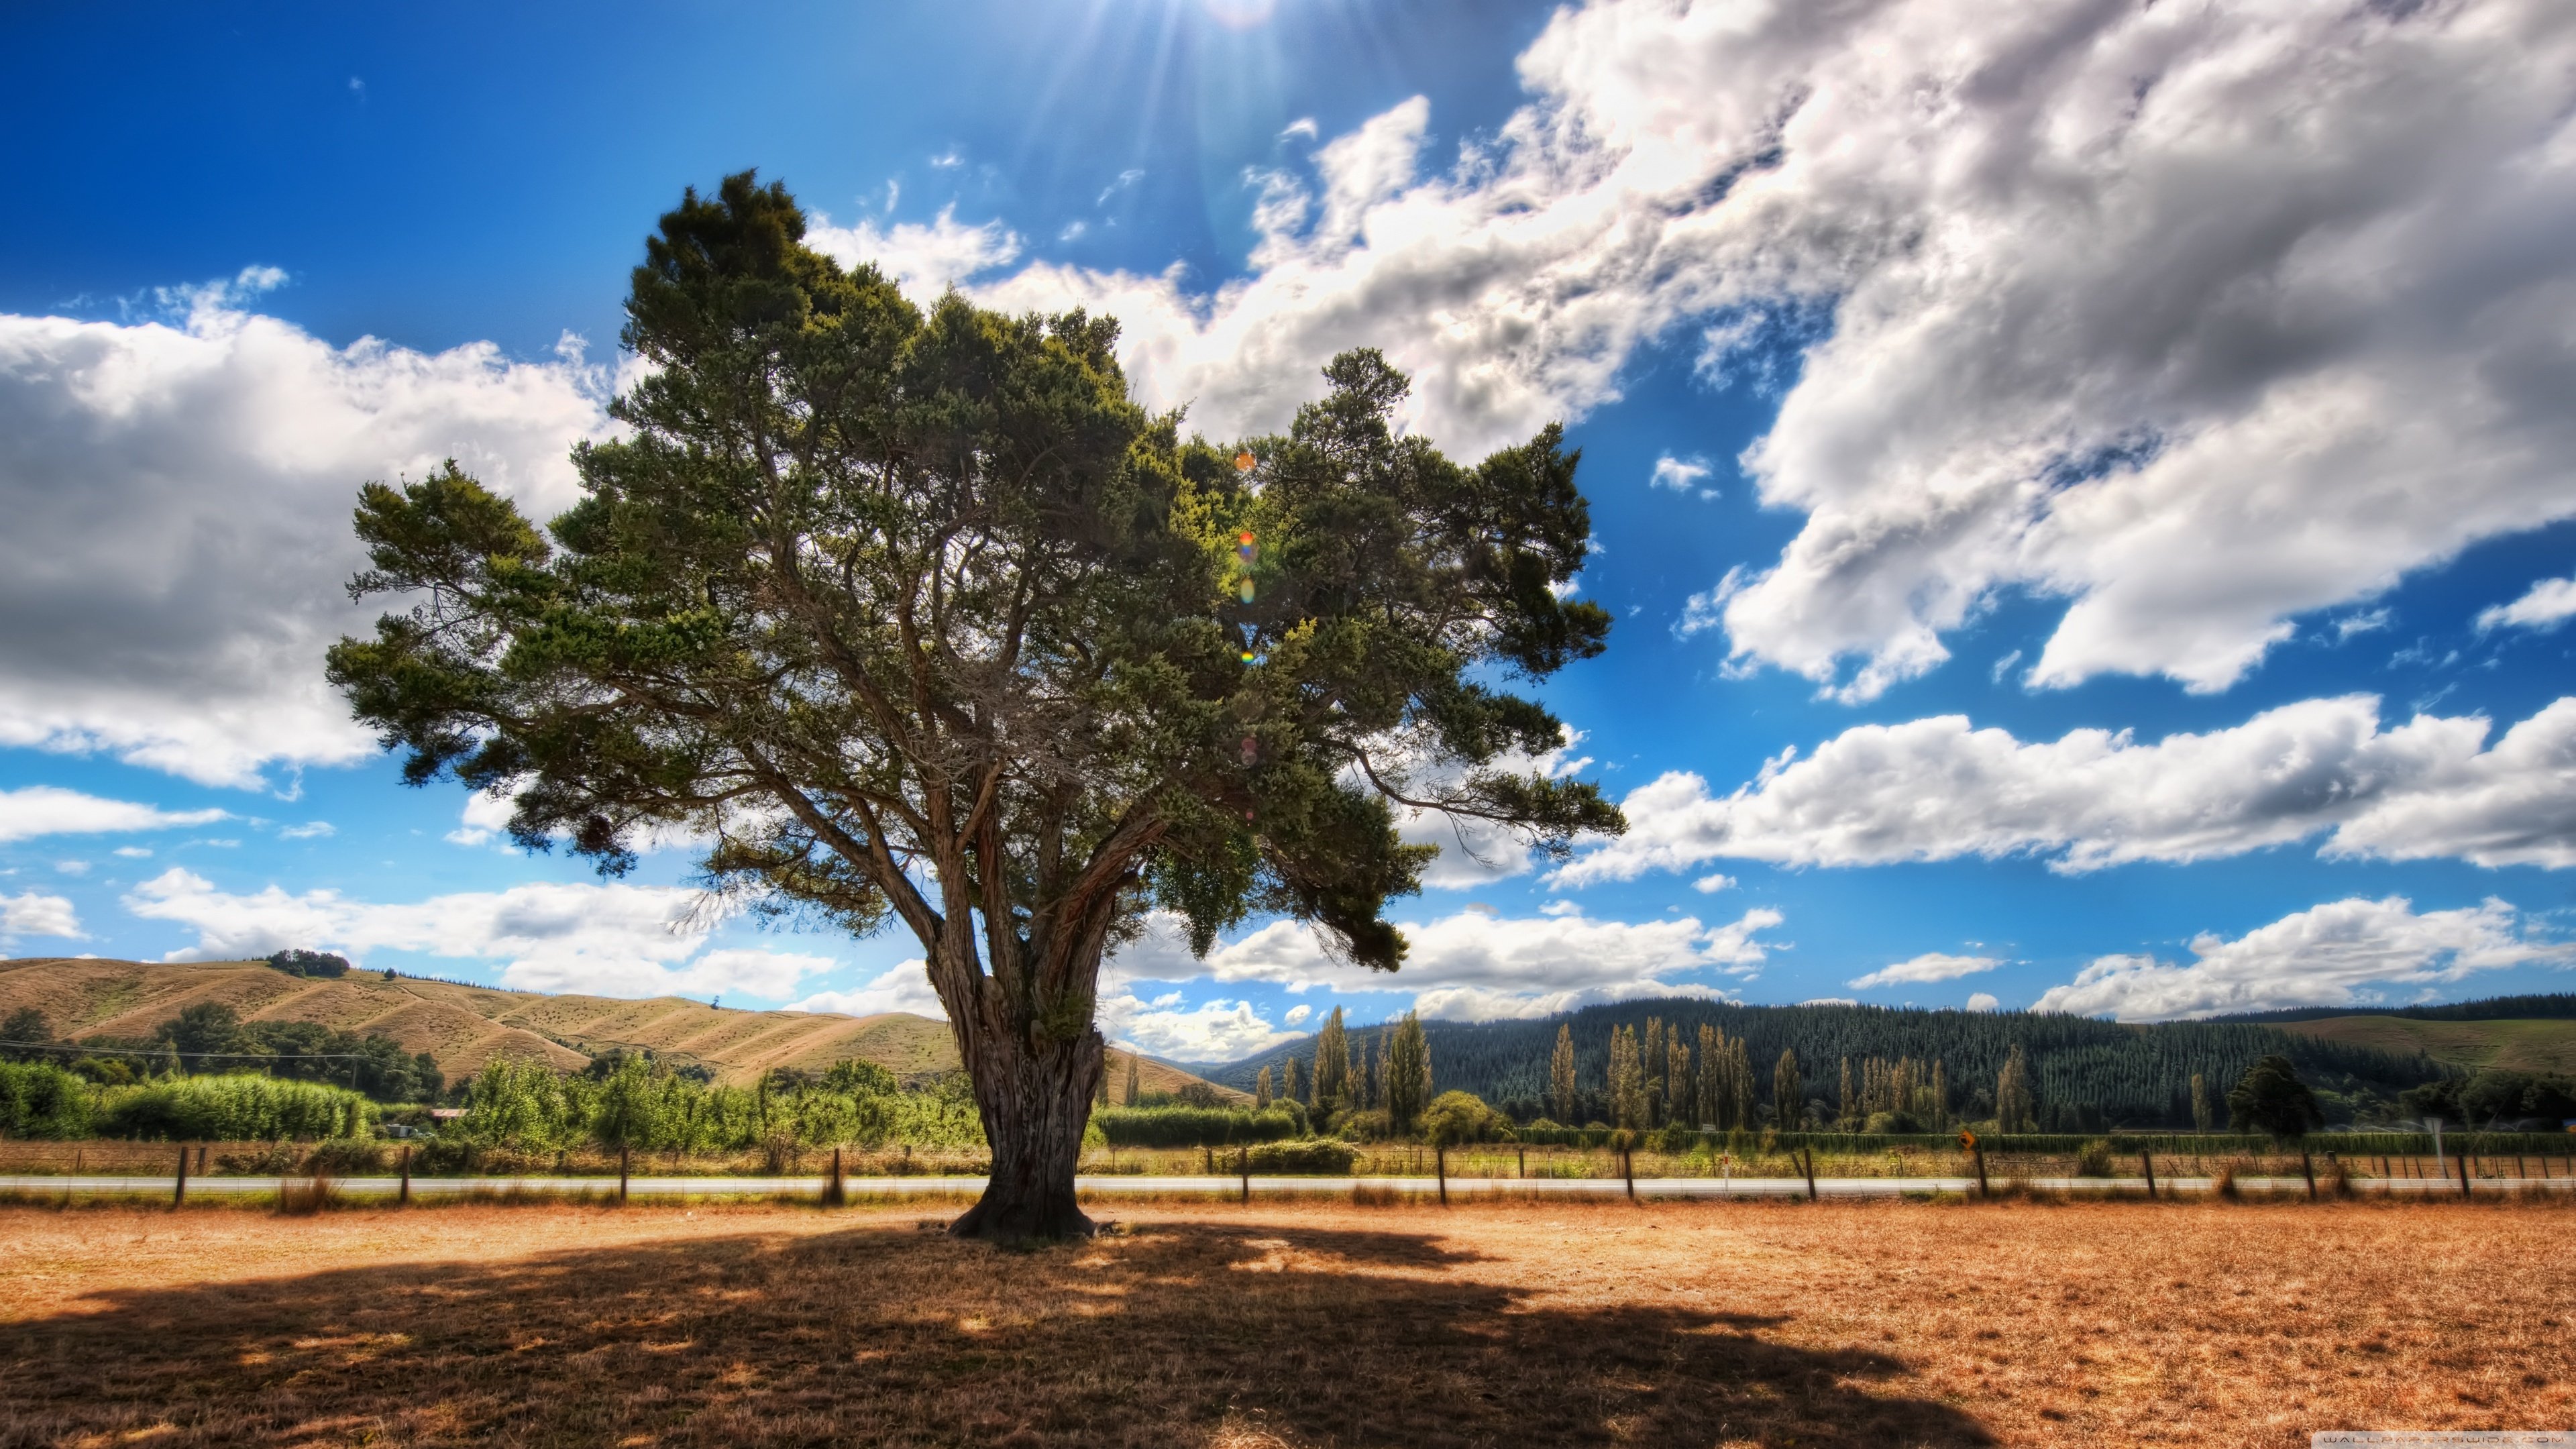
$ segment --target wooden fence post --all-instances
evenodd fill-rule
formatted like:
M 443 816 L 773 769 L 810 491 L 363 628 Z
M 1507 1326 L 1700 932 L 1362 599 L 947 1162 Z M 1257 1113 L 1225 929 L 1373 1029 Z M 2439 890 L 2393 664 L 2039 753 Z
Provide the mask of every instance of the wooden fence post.
M 1980 1198 L 1990 1197 L 1990 1191 L 1982 1142 L 1972 1147 L 1972 1151 L 1977 1179 Z
M 174 1208 L 183 1207 L 185 1202 L 189 1162 L 189 1150 L 184 1144 L 179 1147 L 177 1169 L 174 1181 Z
M 1819 1200 L 1816 1184 L 1812 1147 L 1804 1149 L 1803 1156 L 1804 1171 L 1810 1195 L 1808 1200 L 1813 1203 Z
M 2459 1170 L 2459 1179 L 2464 1199 L 2468 1198 L 2472 1195 L 2469 1160 L 2467 1154 L 2463 1153 L 2457 1159 Z
M 823 1203 L 828 1206 L 843 1206 L 846 1202 L 846 1189 L 842 1146 L 835 1145 L 830 1180 L 823 1195 Z
M 1635 1198 L 1635 1192 L 1632 1155 L 1627 1148 L 1621 1148 L 1621 1157 L 1627 1197 L 1632 1203 Z
M 1445 1208 L 1448 1204 L 1445 1170 L 1445 1143 L 1436 1143 L 1435 1148 L 1435 1170 L 1437 1175 L 1439 1203 Z
M 412 1195 L 411 1166 L 412 1149 L 407 1143 L 402 1149 L 400 1157 L 400 1182 L 398 1194 L 398 1204 L 408 1205 Z
M 627 1202 L 629 1189 L 630 1149 L 621 1143 L 620 1154 L 620 1173 L 618 1195 L 618 1201 L 622 1206 Z
M 1517 1150 L 1518 1165 L 1516 1169 L 1516 1178 L 1526 1179 L 1526 1148 L 1523 1146 Z
M 1241 1189 L 1241 1201 L 1247 1205 L 1249 1201 L 1248 1147 L 1238 1147 L 1238 1165 Z
M 2303 1142 L 2302 1147 L 2302 1166 L 2310 1200 L 2314 1203 L 2318 1198 L 2318 1190 L 2314 1173 L 2311 1153 Z
M 2141 1157 L 2146 1183 L 2147 1193 L 2151 1201 L 2157 1197 L 2157 1189 L 2153 1168 L 2151 1151 L 2141 1151 Z

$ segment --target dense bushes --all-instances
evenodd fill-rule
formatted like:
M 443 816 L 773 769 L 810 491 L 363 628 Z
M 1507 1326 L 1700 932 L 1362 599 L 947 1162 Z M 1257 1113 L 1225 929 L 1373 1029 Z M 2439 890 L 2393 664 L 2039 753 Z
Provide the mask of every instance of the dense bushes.
M 718 1086 L 656 1068 L 642 1057 L 612 1055 L 580 1075 L 565 1076 L 540 1065 L 494 1060 L 469 1085 L 465 1117 L 441 1135 L 480 1146 L 549 1152 L 593 1144 L 612 1149 L 714 1151 L 765 1149 L 776 1155 L 841 1144 L 873 1145 L 891 1141 L 938 1147 L 982 1147 L 981 1123 L 963 1076 L 947 1077 L 927 1090 L 900 1089 L 885 1070 L 863 1062 L 843 1062 L 821 1078 L 778 1072 L 750 1087 Z
M 1121 1147 L 1207 1147 L 1270 1142 L 1307 1135 L 1306 1112 L 1294 1103 L 1276 1102 L 1261 1110 L 1189 1107 L 1111 1108 L 1095 1111 L 1092 1121 L 1109 1145 Z
M 1306 1138 L 1293 1140 L 1268 1142 L 1251 1147 L 1247 1154 L 1248 1171 L 1271 1173 L 1339 1175 L 1350 1173 L 1359 1156 L 1358 1149 L 1347 1142 L 1328 1138 Z
M 370 1132 L 377 1118 L 377 1107 L 360 1093 L 316 1083 L 283 1081 L 252 1073 L 167 1079 L 108 1091 L 97 1124 L 102 1135 L 205 1141 L 354 1137 Z
M 90 1086 L 75 1074 L 46 1062 L 0 1062 L 0 1134 L 13 1138 L 76 1139 L 92 1135 L 92 1099 Z

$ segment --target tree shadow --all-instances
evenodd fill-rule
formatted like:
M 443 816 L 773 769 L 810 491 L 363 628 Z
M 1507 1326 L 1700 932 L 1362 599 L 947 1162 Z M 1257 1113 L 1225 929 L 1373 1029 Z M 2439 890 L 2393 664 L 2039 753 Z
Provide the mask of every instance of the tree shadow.
M 1776 1318 L 1664 1307 L 1575 1308 L 1474 1275 L 1481 1258 L 1418 1234 L 1217 1223 L 1165 1225 L 1072 1248 L 1012 1254 L 878 1223 L 816 1236 L 745 1234 L 534 1255 L 512 1261 L 366 1267 L 228 1285 L 187 1285 L 97 1293 L 74 1311 L 0 1325 L 0 1445 L 63 1444 L 157 1429 L 147 1443 L 693 1444 L 1436 1445 L 1626 1442 L 1891 1446 L 1992 1443 L 1974 1420 L 1950 1406 L 1903 1396 L 1904 1365 L 1859 1348 L 1818 1351 L 1765 1339 Z

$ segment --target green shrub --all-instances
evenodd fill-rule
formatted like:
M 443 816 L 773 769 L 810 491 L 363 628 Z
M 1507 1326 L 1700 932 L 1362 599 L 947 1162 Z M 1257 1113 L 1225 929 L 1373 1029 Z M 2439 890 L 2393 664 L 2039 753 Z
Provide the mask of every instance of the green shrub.
M 2106 1178 L 2112 1176 L 2112 1147 L 2107 1140 L 2096 1139 L 2084 1143 L 2077 1154 L 2076 1176 L 2092 1178 Z
M 1677 1156 L 1686 1155 L 1700 1149 L 1706 1141 L 1696 1127 L 1676 1121 L 1662 1129 L 1656 1140 L 1657 1149 L 1665 1154 Z
M 1274 1174 L 1346 1175 L 1351 1172 L 1359 1156 L 1358 1150 L 1349 1143 L 1329 1138 L 1307 1138 L 1263 1143 L 1248 1149 L 1248 1166 L 1250 1171 Z
M 203 1141 L 309 1139 L 360 1136 L 373 1130 L 377 1106 L 359 1093 L 315 1083 L 282 1081 L 260 1075 L 242 1074 L 171 1079 L 110 1091 L 100 1123 L 104 1135 Z
M 93 1108 L 89 1084 L 80 1077 L 53 1064 L 41 1062 L 0 1062 L 0 1133 L 9 1137 L 69 1140 L 92 1136 Z
M 1092 1119 L 1107 1144 L 1119 1147 L 1209 1147 L 1271 1142 L 1305 1135 L 1304 1112 L 1292 1103 L 1276 1102 L 1262 1110 L 1174 1106 L 1147 1108 L 1106 1108 L 1095 1111 Z
M 1512 1139 L 1514 1134 L 1509 1119 L 1472 1094 L 1461 1090 L 1453 1090 L 1436 1097 L 1421 1113 L 1419 1127 L 1424 1138 L 1435 1143 L 1459 1144 Z

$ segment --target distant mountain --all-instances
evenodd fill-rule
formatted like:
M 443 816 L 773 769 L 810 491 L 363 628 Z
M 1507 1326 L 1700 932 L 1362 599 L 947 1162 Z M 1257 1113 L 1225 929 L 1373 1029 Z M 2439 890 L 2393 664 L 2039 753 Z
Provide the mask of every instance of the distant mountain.
M 326 979 L 292 976 L 261 962 L 151 963 L 90 958 L 0 959 L 0 1017 L 27 1006 L 42 1010 L 57 1038 L 150 1037 L 158 1025 L 201 1001 L 229 1004 L 244 1020 L 307 1021 L 393 1039 L 407 1052 L 429 1052 L 451 1082 L 473 1074 L 494 1057 L 526 1058 L 573 1070 L 612 1050 L 648 1051 L 673 1065 L 704 1065 L 725 1082 L 745 1082 L 776 1066 L 819 1070 L 848 1057 L 872 1061 L 909 1080 L 955 1069 L 959 1063 L 946 1022 L 907 1013 L 864 1015 L 728 1009 L 675 997 L 632 999 L 533 993 L 361 971 Z M 1143 1090 L 1172 1092 L 1200 1078 L 1147 1058 L 1138 1069 Z M 1126 1055 L 1112 1052 L 1113 1081 L 1123 1080 Z
M 1784 1050 L 1796 1052 L 1810 1096 L 1836 1097 L 1842 1059 L 1909 1057 L 1943 1064 L 1958 1111 L 1986 1116 L 2000 1070 L 2014 1045 L 2022 1046 L 2032 1067 L 2044 1126 L 2081 1131 L 2104 1125 L 2189 1125 L 2191 1076 L 2201 1072 L 2217 1097 L 2263 1054 L 2287 1055 L 2311 1083 L 2347 1097 L 2384 1097 L 2455 1070 L 2426 1054 L 2246 1023 L 2126 1025 L 2070 1016 L 1844 1006 L 1743 1006 L 1689 997 L 1595 1007 L 1545 1019 L 1469 1023 L 1426 1021 L 1436 1090 L 1465 1089 L 1526 1119 L 1544 1109 L 1550 1056 L 1561 1024 L 1571 1024 L 1584 1120 L 1608 1117 L 1604 1093 L 1612 1028 L 1641 1026 L 1650 1016 L 1679 1024 L 1692 1040 L 1703 1021 L 1747 1043 L 1759 1090 L 1768 1099 L 1773 1067 Z M 1314 1047 L 1311 1035 L 1240 1061 L 1193 1067 L 1220 1084 L 1248 1089 L 1264 1066 L 1276 1082 L 1292 1054 L 1310 1069 Z M 1382 1027 L 1351 1028 L 1355 1051 L 1375 1056 Z

